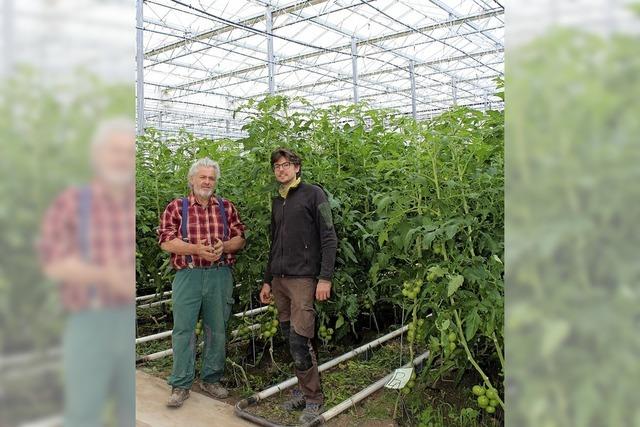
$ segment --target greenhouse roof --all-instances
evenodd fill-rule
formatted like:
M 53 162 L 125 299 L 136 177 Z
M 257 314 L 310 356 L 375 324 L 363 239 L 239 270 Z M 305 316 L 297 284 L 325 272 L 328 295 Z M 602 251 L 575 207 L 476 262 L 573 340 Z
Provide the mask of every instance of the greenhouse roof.
M 138 76 L 140 84 L 144 83 L 144 102 L 138 105 L 139 111 L 144 109 L 144 125 L 171 133 L 183 128 L 200 136 L 241 138 L 245 116 L 233 114 L 234 110 L 251 98 L 260 98 L 270 93 L 306 98 L 315 108 L 363 101 L 376 108 L 389 108 L 420 118 L 428 118 L 456 104 L 481 108 L 502 108 L 502 101 L 494 96 L 497 78 L 504 74 L 504 8 L 498 1 L 480 0 L 248 0 L 200 1 L 145 0 L 138 15 L 139 30 L 144 57 L 144 69 Z

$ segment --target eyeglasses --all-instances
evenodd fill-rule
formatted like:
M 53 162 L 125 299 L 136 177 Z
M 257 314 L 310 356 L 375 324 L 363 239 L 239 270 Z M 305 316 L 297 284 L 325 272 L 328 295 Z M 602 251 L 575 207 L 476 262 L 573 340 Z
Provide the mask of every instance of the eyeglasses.
M 292 164 L 291 162 L 284 162 L 282 163 L 274 163 L 272 166 L 273 170 L 283 169 L 284 170 L 288 169 Z

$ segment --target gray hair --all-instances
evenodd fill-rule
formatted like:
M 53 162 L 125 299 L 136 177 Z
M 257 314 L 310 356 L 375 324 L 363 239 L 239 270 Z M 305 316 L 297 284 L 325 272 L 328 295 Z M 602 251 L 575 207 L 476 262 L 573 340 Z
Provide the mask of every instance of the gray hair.
M 188 175 L 188 182 L 194 176 L 195 176 L 199 168 L 205 167 L 206 168 L 213 168 L 216 173 L 216 179 L 219 179 L 221 175 L 220 170 L 219 164 L 207 157 L 196 160 L 192 165 L 189 170 Z
M 135 137 L 135 133 L 136 131 L 134 121 L 127 117 L 122 116 L 103 120 L 98 126 L 93 135 L 91 142 L 91 147 L 94 149 L 103 145 L 114 135 L 121 134 L 129 134 Z

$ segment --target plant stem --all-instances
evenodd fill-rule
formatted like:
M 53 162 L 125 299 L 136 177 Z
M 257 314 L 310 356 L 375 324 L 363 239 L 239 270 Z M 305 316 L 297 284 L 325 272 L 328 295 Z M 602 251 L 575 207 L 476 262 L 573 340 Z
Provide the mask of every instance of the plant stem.
M 505 371 L 505 367 L 504 358 L 502 354 L 502 351 L 494 331 L 492 334 L 492 338 L 496 347 L 497 354 L 500 362 L 503 373 Z
M 244 369 L 239 365 L 229 358 L 226 358 L 226 361 L 231 364 L 232 367 L 239 369 L 245 382 L 247 389 L 250 390 L 251 388 L 249 381 L 247 377 Z
M 488 377 L 480 367 L 473 357 L 470 351 L 467 343 L 463 333 L 462 324 L 458 311 L 454 307 L 453 311 L 458 329 L 458 334 L 460 338 L 460 343 L 462 344 L 466 354 L 467 354 L 467 358 L 472 365 L 480 375 L 483 380 L 490 388 L 494 388 L 491 383 Z M 503 411 L 505 407 L 503 402 L 499 395 L 496 397 Z M 454 301 L 453 297 L 450 297 L 450 301 L 453 308 L 454 305 Z

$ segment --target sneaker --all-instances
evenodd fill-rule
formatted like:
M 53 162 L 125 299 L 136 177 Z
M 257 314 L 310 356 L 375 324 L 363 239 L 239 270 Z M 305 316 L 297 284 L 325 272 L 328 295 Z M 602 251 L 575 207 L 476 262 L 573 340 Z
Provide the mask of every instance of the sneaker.
M 172 390 L 172 394 L 167 402 L 167 406 L 175 408 L 181 407 L 184 401 L 189 398 L 190 392 L 188 389 L 178 388 L 173 387 Z
M 214 383 L 202 382 L 200 386 L 202 390 L 206 392 L 214 397 L 219 399 L 223 399 L 228 398 L 229 394 L 228 390 L 223 387 L 219 382 Z
M 305 399 L 302 393 L 299 389 L 294 389 L 291 394 L 291 398 L 283 403 L 282 406 L 283 409 L 289 412 L 299 410 L 305 407 Z
M 305 407 L 299 419 L 300 423 L 304 424 L 309 423 L 318 417 L 322 412 L 322 404 L 318 403 L 307 402 Z

